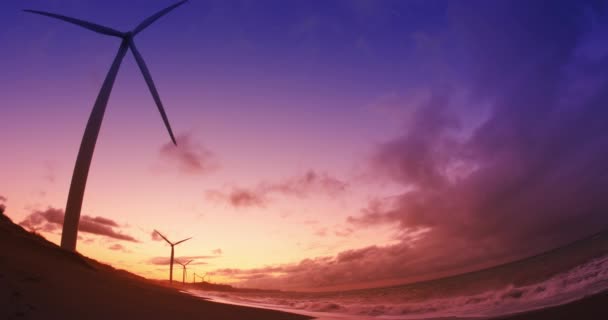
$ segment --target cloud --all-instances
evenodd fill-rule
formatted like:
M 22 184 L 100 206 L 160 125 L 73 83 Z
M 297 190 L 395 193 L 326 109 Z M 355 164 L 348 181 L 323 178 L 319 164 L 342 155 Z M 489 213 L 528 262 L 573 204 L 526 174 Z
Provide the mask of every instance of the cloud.
M 212 250 L 212 253 L 216 255 L 222 255 L 223 253 L 223 252 L 221 248 L 219 248 Z
M 122 245 L 117 243 L 108 247 L 109 250 L 117 251 L 128 252 L 130 252 Z
M 236 208 L 255 207 L 265 207 L 268 202 L 268 200 L 265 192 L 259 189 L 249 189 L 241 187 L 234 187 L 229 191 L 227 192 L 219 190 L 206 190 L 205 195 L 206 199 L 213 202 L 222 203 L 226 203 L 231 206 Z
M 161 157 L 177 167 L 181 172 L 189 174 L 204 174 L 212 172 L 218 169 L 219 165 L 215 156 L 214 153 L 209 150 L 195 140 L 191 133 L 177 135 L 176 140 L 178 144 L 177 147 L 171 143 L 167 143 L 162 146 L 160 150 Z
M 336 228 L 334 231 L 334 235 L 338 237 L 347 237 L 351 235 L 354 231 L 355 230 L 349 227 L 345 227 L 343 228 Z
M 6 202 L 7 200 L 7 198 L 1 195 L 0 196 L 0 214 L 4 214 L 4 212 L 6 209 L 6 207 L 3 202 Z
M 50 162 L 45 162 L 44 168 L 45 166 L 45 172 L 43 176 L 43 179 L 51 183 L 54 183 L 56 180 L 56 166 Z
M 269 197 L 274 194 L 296 197 L 305 197 L 314 193 L 327 195 L 331 197 L 337 196 L 345 192 L 348 187 L 347 183 L 333 177 L 326 173 L 320 173 L 310 170 L 301 175 L 290 177 L 278 182 L 261 182 L 257 186 L 248 188 L 242 187 L 234 187 L 228 192 L 217 190 L 207 190 L 205 195 L 208 200 L 218 202 L 225 202 L 234 207 L 265 207 L 270 201 Z
M 263 194 L 250 190 L 239 188 L 235 188 L 228 194 L 227 199 L 233 207 L 251 207 L 253 206 L 262 207 L 265 205 L 266 201 Z
M 539 2 L 529 2 L 524 7 L 511 2 L 486 3 L 482 1 L 474 5 L 454 5 L 451 10 L 454 33 L 475 62 L 468 85 L 469 96 L 463 104 L 452 87 L 432 86 L 428 99 L 416 106 L 402 135 L 379 145 L 371 162 L 374 172 L 400 185 L 404 191 L 396 196 L 378 197 L 359 213 L 348 218 L 353 227 L 364 228 L 391 223 L 400 228 L 404 237 L 416 231 L 427 230 L 416 245 L 426 248 L 423 252 L 406 247 L 387 264 L 408 257 L 405 261 L 427 261 L 426 270 L 434 271 L 516 258 L 554 247 L 600 230 L 608 225 L 608 201 L 601 195 L 608 185 L 604 167 L 608 160 L 608 93 L 608 58 L 605 53 L 600 60 L 585 56 L 583 49 L 593 26 L 581 18 L 593 12 L 582 2 L 565 3 L 548 8 Z M 468 120 L 480 115 L 481 105 L 487 106 L 487 116 L 475 123 Z M 394 247 L 379 248 L 388 255 Z
M 158 265 L 169 265 L 170 263 L 170 257 L 154 257 L 146 261 L 147 264 Z M 175 256 L 174 261 L 184 261 L 202 259 L 208 259 L 217 258 L 217 256 L 212 256 L 200 255 L 198 256 L 186 256 L 176 257 Z M 195 265 L 196 264 L 207 264 L 206 262 L 202 262 L 198 261 L 199 262 L 192 262 L 191 264 Z
M 133 237 L 116 230 L 114 229 L 120 227 L 115 221 L 101 217 L 94 217 L 85 215 L 81 215 L 79 225 L 79 231 L 98 235 L 120 240 L 134 242 L 139 242 Z M 32 230 L 41 231 L 52 232 L 60 230 L 62 228 L 64 216 L 64 210 L 50 207 L 45 211 L 37 210 L 28 215 L 24 220 L 19 223 L 22 226 Z
M 314 235 L 321 237 L 326 237 L 328 233 L 328 232 L 327 228 L 319 228 L 315 230 Z
M 244 270 L 217 270 L 222 274 L 242 279 L 245 285 L 261 287 L 288 288 L 321 287 L 392 279 L 413 280 L 459 272 L 508 261 L 559 246 L 605 228 L 608 224 L 608 199 L 605 195 L 608 184 L 608 54 L 592 44 L 604 41 L 605 32 L 599 32 L 596 21 L 603 18 L 586 1 L 554 2 L 549 6 L 542 2 L 479 1 L 450 3 L 447 11 L 449 24 L 446 29 L 430 36 L 445 40 L 445 65 L 439 64 L 438 76 L 423 84 L 429 94 L 417 103 L 402 106 L 411 109 L 401 134 L 378 145 L 371 161 L 371 172 L 394 183 L 402 190 L 392 195 L 379 195 L 357 214 L 353 214 L 347 221 L 351 229 L 392 225 L 399 231 L 394 244 L 346 250 L 334 256 L 302 260 L 298 263 Z
M 151 235 L 151 239 L 155 241 L 164 241 L 164 239 L 154 231 L 152 231 L 150 235 Z
M 315 192 L 320 193 L 325 193 L 331 196 L 335 196 L 345 192 L 348 187 L 348 184 L 331 176 L 326 173 L 319 173 L 313 170 L 309 170 L 302 175 L 289 178 L 277 183 L 262 183 L 259 188 L 267 192 L 273 192 L 300 197 L 303 197 Z

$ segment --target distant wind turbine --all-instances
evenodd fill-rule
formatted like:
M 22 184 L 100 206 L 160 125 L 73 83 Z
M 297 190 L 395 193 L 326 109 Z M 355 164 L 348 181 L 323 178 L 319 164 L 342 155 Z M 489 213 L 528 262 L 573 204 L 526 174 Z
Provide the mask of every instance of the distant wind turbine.
M 154 230 L 155 234 L 156 233 L 164 239 L 171 247 L 170 266 L 170 283 L 172 284 L 173 278 L 173 274 L 174 254 L 174 246 L 175 246 L 186 241 L 190 239 L 192 239 L 192 237 L 181 240 L 175 243 L 170 242 L 169 240 L 158 231 Z
M 184 263 L 183 263 L 179 261 L 176 262 L 181 265 L 183 268 L 183 283 L 185 286 L 186 270 L 186 266 L 194 260 L 190 260 L 188 261 Z
M 196 276 L 201 279 L 201 282 L 204 282 L 204 275 L 197 274 Z
M 159 111 L 173 143 L 177 145 L 175 138 L 159 95 L 150 73 L 141 55 L 135 46 L 134 37 L 158 19 L 188 0 L 183 0 L 164 9 L 144 20 L 131 31 L 123 32 L 93 23 L 57 14 L 34 10 L 23 10 L 28 12 L 62 20 L 101 34 L 116 37 L 122 39 L 120 47 L 104 81 L 93 107 L 83 136 L 74 169 L 67 201 L 61 241 L 61 247 L 67 250 L 75 251 L 76 247 L 79 219 L 89 170 L 96 143 L 108 101 L 121 63 L 129 47 L 141 71 Z

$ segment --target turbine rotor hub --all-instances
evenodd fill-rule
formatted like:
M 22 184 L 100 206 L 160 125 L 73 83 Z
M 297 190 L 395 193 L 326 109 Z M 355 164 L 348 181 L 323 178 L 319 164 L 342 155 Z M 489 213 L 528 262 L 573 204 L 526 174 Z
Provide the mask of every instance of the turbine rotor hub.
M 127 32 L 126 32 L 123 37 L 126 40 L 131 40 L 134 36 L 133 32 L 131 31 Z

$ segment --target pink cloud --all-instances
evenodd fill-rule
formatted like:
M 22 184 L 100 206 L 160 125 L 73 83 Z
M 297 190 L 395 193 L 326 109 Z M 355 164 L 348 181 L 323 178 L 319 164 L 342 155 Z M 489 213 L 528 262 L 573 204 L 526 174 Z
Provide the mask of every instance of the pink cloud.
M 325 194 L 332 197 L 342 194 L 347 190 L 348 184 L 331 176 L 326 173 L 318 173 L 312 170 L 310 170 L 301 175 L 288 178 L 278 182 L 261 182 L 257 186 L 248 188 L 242 187 L 234 187 L 228 193 L 220 190 L 207 190 L 205 195 L 208 200 L 219 202 L 226 202 L 234 207 L 263 207 L 270 202 L 269 197 L 274 194 L 278 194 L 286 196 L 305 197 L 313 193 L 320 194 Z
M 214 154 L 193 138 L 192 134 L 187 133 L 178 135 L 176 138 L 178 145 L 176 146 L 171 143 L 167 143 L 162 146 L 160 150 L 160 155 L 170 163 L 177 166 L 178 170 L 184 173 L 191 174 L 203 174 L 215 171 L 220 167 Z
M 79 231 L 98 235 L 120 240 L 135 242 L 139 242 L 133 237 L 116 230 L 114 229 L 119 226 L 116 222 L 107 218 L 82 215 L 80 218 L 79 227 Z M 24 220 L 19 223 L 22 226 L 32 230 L 41 231 L 52 232 L 60 230 L 63 224 L 64 214 L 63 210 L 50 207 L 45 211 L 37 210 L 28 215 Z
M 250 190 L 238 188 L 234 188 L 228 196 L 228 200 L 231 205 L 235 207 L 251 207 L 253 206 L 262 207 L 265 205 L 266 201 L 263 194 Z
M 4 213 L 6 209 L 6 207 L 3 202 L 6 202 L 7 200 L 7 198 L 1 195 L 0 196 L 0 214 L 4 214 Z
M 126 252 L 126 248 L 122 245 L 117 243 L 118 244 L 114 244 L 107 248 L 114 251 L 121 251 Z
M 152 231 L 150 235 L 151 235 L 151 239 L 155 241 L 164 241 L 164 239 L 154 231 Z
M 320 228 L 316 230 L 315 230 L 314 234 L 317 236 L 322 237 L 326 237 L 328 232 L 327 228 Z
M 334 231 L 334 235 L 338 237 L 347 237 L 351 235 L 354 231 L 354 229 L 347 227 L 345 228 L 336 228 Z
M 331 176 L 326 173 L 320 173 L 310 170 L 302 175 L 288 178 L 283 181 L 276 183 L 262 183 L 260 188 L 268 192 L 275 192 L 287 195 L 302 197 L 314 192 L 319 192 L 328 194 L 330 196 L 335 196 L 346 191 L 348 184 Z

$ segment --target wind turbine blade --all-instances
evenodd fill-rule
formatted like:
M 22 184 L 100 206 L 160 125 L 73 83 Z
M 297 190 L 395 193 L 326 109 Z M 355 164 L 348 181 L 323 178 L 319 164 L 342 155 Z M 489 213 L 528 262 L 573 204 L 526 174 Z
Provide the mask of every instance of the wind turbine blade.
M 113 29 L 108 27 L 103 26 L 93 23 L 82 20 L 61 15 L 42 11 L 26 9 L 22 11 L 50 17 L 54 18 L 77 25 L 92 31 L 106 35 L 120 37 L 121 39 L 124 35 L 124 33 Z
M 177 245 L 188 240 L 192 239 L 192 237 L 186 239 L 184 239 L 173 244 L 176 245 Z
M 161 17 L 187 1 L 188 0 L 183 0 L 164 9 L 153 15 L 149 17 L 143 21 L 137 26 L 132 31 L 133 35 L 136 35 L 154 22 Z
M 193 261 L 194 260 L 190 260 L 188 261 L 183 265 L 187 265 Z
M 157 90 L 153 81 L 150 73 L 141 55 L 137 49 L 134 43 L 133 38 L 129 38 L 131 50 L 147 84 L 155 102 L 163 120 L 164 124 L 168 131 L 172 141 L 176 146 L 177 144 L 168 119 Z
M 169 240 L 158 231 L 156 230 L 153 231 L 158 234 L 160 236 L 167 242 L 171 245 L 173 245 Z

